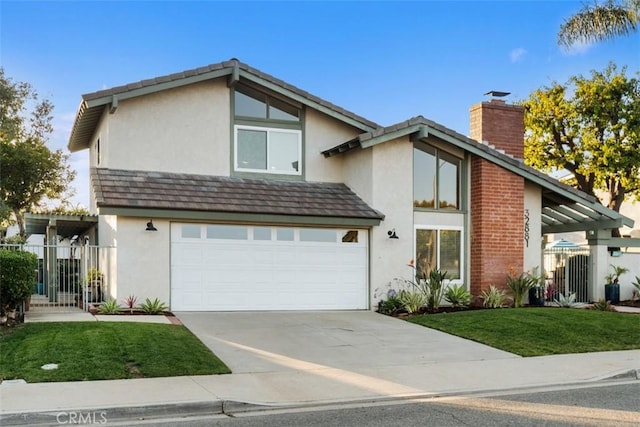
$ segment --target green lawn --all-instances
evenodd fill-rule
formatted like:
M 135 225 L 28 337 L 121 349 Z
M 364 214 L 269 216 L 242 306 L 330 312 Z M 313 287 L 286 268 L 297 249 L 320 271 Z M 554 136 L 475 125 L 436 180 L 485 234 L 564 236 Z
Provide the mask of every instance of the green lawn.
M 415 316 L 407 318 L 408 321 L 472 340 L 522 356 L 539 356 L 546 355 L 636 349 L 640 349 L 640 315 L 580 309 L 558 308 L 510 308 L 490 310 L 474 310 L 459 312 Z
M 0 337 L 0 379 L 23 379 L 29 382 L 74 381 L 213 374 L 222 374 L 231 372 L 226 365 L 221 361 L 185 327 L 180 325 L 108 322 L 55 322 L 51 323 L 27 323 L 10 330 L 5 330 Z M 49 371 L 41 369 L 44 364 L 58 363 L 58 369 Z

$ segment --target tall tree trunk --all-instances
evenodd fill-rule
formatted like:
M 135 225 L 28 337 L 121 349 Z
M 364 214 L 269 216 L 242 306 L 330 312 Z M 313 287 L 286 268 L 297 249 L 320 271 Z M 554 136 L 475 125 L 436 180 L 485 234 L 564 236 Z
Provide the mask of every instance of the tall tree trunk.
M 21 237 L 26 238 L 26 233 L 24 221 L 24 218 L 21 212 L 17 209 L 13 209 L 13 212 L 15 216 L 17 224 L 19 228 L 19 234 Z
M 619 213 L 620 210 L 625 198 L 625 190 L 621 183 L 617 180 L 612 180 L 609 185 L 609 202 L 607 207 Z M 612 237 L 621 237 L 621 234 L 619 228 L 614 228 L 616 229 L 612 229 Z

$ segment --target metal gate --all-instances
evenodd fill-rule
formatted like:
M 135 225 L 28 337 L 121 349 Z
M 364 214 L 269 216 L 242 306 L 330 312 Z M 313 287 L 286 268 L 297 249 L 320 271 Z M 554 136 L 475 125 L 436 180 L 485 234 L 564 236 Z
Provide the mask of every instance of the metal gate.
M 589 302 L 591 298 L 589 294 L 589 248 L 580 247 L 566 248 L 548 248 L 544 250 L 544 271 L 546 284 L 545 289 L 545 301 L 552 302 L 557 299 L 559 294 L 566 296 L 574 293 L 576 297 L 576 302 Z
M 109 298 L 111 282 L 109 275 L 113 261 L 115 261 L 115 248 L 110 247 L 87 245 L 72 245 L 68 246 L 48 245 L 6 245 L 0 245 L 0 250 L 22 250 L 36 254 L 38 261 L 37 268 L 34 272 L 33 292 L 30 298 L 24 305 L 24 311 L 42 312 L 47 311 L 88 311 L 90 304 L 101 302 Z

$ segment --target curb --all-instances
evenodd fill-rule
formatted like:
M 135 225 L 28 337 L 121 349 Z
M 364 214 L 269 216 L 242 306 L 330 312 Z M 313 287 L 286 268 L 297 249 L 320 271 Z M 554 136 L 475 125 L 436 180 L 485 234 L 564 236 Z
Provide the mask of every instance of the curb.
M 590 381 L 559 384 L 552 384 L 496 390 L 465 390 L 397 396 L 384 396 L 373 398 L 350 399 L 339 401 L 300 402 L 287 404 L 247 402 L 228 400 L 220 400 L 184 403 L 175 403 L 122 407 L 68 409 L 0 414 L 0 426 L 56 426 L 62 424 L 104 424 L 130 421 L 134 420 L 138 421 L 179 417 L 183 418 L 226 414 L 232 416 L 232 414 L 264 411 L 328 407 L 336 405 L 350 405 L 384 403 L 429 399 L 435 399 L 459 396 L 484 396 L 525 393 L 534 390 L 540 391 L 551 388 L 572 386 L 591 387 L 603 386 L 620 382 L 640 380 L 640 369 L 632 369 L 610 376 Z
M 43 426 L 67 424 L 107 424 L 111 422 L 120 422 L 124 421 L 156 419 L 176 416 L 187 417 L 219 414 L 223 413 L 224 402 L 218 399 L 217 401 L 185 403 L 137 406 L 127 407 L 65 409 L 50 411 L 0 414 L 0 426 Z

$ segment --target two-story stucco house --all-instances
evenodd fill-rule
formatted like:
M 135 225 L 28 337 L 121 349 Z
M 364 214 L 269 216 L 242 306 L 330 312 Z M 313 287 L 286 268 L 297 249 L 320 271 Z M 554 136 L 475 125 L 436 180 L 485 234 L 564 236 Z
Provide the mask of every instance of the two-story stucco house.
M 464 283 L 475 296 L 492 284 L 503 285 L 509 269 L 523 271 L 540 265 L 544 234 L 550 232 L 612 228 L 630 220 L 599 205 L 595 200 L 523 165 L 523 109 L 494 99 L 471 108 L 471 139 L 419 116 L 386 128 L 233 59 L 217 64 L 83 95 L 69 141 L 69 151 L 90 150 L 92 209 L 99 219 L 91 234 L 93 242 L 117 247 L 115 262 L 108 274 L 110 296 L 120 300 L 130 294 L 165 300 L 173 311 L 375 309 L 380 295 L 373 295 L 396 277 L 412 277 L 408 262 L 413 258 L 419 274 L 435 268 L 446 270 L 453 282 Z

